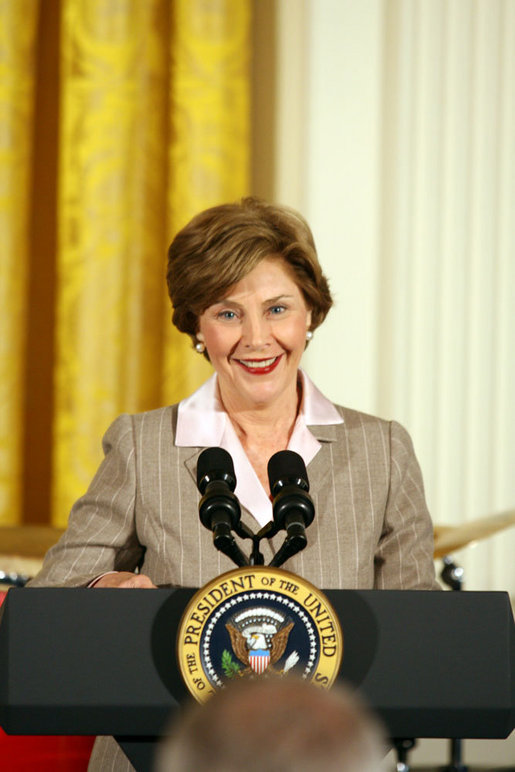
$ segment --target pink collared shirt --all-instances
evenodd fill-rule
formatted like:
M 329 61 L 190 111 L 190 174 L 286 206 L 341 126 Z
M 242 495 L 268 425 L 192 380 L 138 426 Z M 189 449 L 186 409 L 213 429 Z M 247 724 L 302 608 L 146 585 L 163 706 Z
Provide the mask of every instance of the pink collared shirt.
M 216 373 L 194 393 L 179 403 L 175 444 L 180 447 L 222 447 L 230 453 L 233 459 L 237 483 L 235 493 L 241 503 L 255 518 L 261 527 L 273 519 L 272 504 L 245 452 L 230 420 L 220 401 L 218 394 L 217 378 Z M 343 423 L 343 419 L 332 403 L 322 394 L 303 371 L 299 370 L 302 383 L 302 404 L 287 448 L 300 454 L 307 466 L 319 451 L 321 444 L 309 430 L 308 426 L 338 424 Z

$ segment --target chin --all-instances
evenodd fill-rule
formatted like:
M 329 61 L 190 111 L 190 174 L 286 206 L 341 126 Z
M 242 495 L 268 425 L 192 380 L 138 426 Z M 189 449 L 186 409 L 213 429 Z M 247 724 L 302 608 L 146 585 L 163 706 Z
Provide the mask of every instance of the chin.
M 248 396 L 257 406 L 263 406 L 271 404 L 278 399 L 283 392 L 286 385 L 287 384 L 274 382 L 275 383 L 263 384 L 258 384 L 253 388 L 246 390 Z

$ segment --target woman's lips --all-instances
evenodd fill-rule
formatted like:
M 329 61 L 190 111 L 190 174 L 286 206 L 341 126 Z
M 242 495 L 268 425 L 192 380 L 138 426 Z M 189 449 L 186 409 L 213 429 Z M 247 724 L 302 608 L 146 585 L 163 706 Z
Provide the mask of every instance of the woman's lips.
M 274 371 L 283 355 L 279 355 L 275 357 L 264 359 L 247 360 L 235 359 L 233 360 L 247 372 L 254 375 L 264 375 Z

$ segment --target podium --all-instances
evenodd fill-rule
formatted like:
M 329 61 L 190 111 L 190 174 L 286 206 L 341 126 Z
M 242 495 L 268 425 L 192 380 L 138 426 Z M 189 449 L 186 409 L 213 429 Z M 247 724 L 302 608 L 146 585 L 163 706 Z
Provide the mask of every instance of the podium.
M 10 734 L 113 734 L 137 769 L 149 769 L 156 740 L 179 705 L 190 698 L 176 664 L 176 633 L 182 613 L 196 589 L 129 590 L 28 588 L 11 590 L 4 604 L 0 632 L 0 725 Z M 515 727 L 515 634 L 513 616 L 507 593 L 500 592 L 355 591 L 324 591 L 339 618 L 345 644 L 338 678 L 357 688 L 382 719 L 392 738 L 506 738 Z

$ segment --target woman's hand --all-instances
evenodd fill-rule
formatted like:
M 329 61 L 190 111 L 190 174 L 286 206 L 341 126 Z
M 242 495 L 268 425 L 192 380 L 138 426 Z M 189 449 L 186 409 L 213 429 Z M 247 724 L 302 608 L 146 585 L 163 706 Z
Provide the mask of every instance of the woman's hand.
M 123 572 L 110 573 L 103 576 L 93 585 L 93 588 L 149 588 L 157 588 L 149 577 L 143 574 L 137 574 L 121 571 Z

